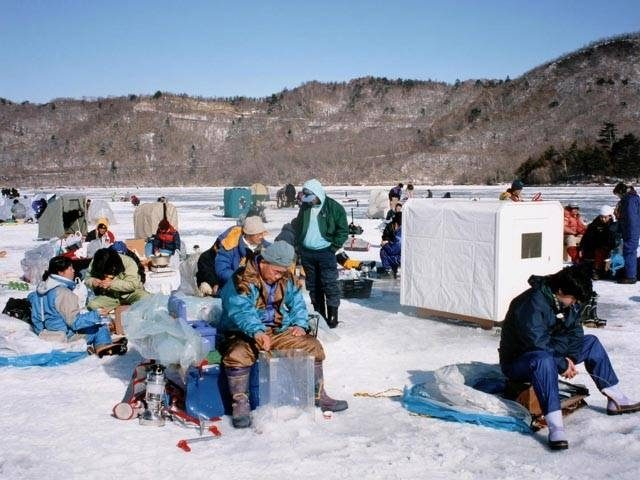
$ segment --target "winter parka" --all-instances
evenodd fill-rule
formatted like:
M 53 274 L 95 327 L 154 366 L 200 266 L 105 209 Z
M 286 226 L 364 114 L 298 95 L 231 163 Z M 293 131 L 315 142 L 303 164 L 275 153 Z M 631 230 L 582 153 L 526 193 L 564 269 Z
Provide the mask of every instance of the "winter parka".
M 308 189 L 316 195 L 320 201 L 320 211 L 317 218 L 319 230 L 321 235 L 326 241 L 331 243 L 331 246 L 334 252 L 343 247 L 344 244 L 348 237 L 348 225 L 346 212 L 343 206 L 339 203 L 331 198 L 326 196 L 326 192 L 320 183 L 316 180 L 310 180 L 304 184 L 304 188 Z M 302 246 L 306 234 L 309 227 L 310 217 L 310 208 L 303 205 L 300 209 L 296 218 L 292 223 L 296 232 L 296 238 L 298 243 L 298 247 Z
M 31 304 L 33 328 L 36 334 L 40 334 L 44 329 L 51 331 L 65 331 L 68 338 L 72 336 L 79 330 L 100 322 L 100 315 L 95 311 L 83 313 L 80 308 L 78 298 L 73 292 L 76 285 L 73 281 L 58 275 L 50 275 L 47 280 L 39 283 L 36 290 L 30 293 L 27 298 Z
M 270 286 L 260 277 L 258 264 L 263 258 L 258 255 L 235 273 L 232 280 L 226 283 L 220 293 L 222 304 L 222 313 L 220 325 L 223 332 L 240 332 L 252 338 L 259 332 L 265 332 L 268 327 L 267 323 L 273 320 L 275 332 L 280 333 L 293 326 L 299 326 L 305 330 L 309 329 L 308 314 L 302 292 L 296 286 L 290 274 L 281 278 L 274 284 L 275 288 L 270 296 Z M 276 314 L 269 320 L 269 310 Z
M 243 235 L 241 226 L 235 226 L 229 228 L 218 237 L 214 245 L 214 249 L 216 250 L 214 263 L 215 267 L 215 273 L 220 286 L 224 286 L 238 268 L 244 265 L 248 256 L 253 253 L 247 246 L 242 238 Z M 264 240 L 258 248 L 264 248 L 271 244 Z
M 557 303 L 547 283 L 546 277 L 532 276 L 529 279 L 530 288 L 515 298 L 511 303 L 503 323 L 499 350 L 500 364 L 503 365 L 512 362 L 525 353 L 538 350 L 552 353 L 559 375 L 568 369 L 567 357 L 575 361 L 580 354 L 582 347 L 584 334 L 579 313 L 580 309 L 577 304 L 566 308 Z
M 622 198 L 616 208 L 616 217 L 619 223 L 621 232 L 624 240 L 635 239 L 640 238 L 640 198 L 634 188 L 631 188 Z

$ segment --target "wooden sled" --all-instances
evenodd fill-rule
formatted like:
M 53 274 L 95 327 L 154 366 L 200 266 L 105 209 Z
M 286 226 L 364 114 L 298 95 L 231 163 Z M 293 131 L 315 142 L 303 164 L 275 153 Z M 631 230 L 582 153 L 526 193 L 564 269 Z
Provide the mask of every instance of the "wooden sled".
M 513 400 L 521 404 L 531 413 L 532 419 L 531 428 L 536 431 L 547 427 L 538 399 L 532 386 L 528 383 L 508 382 L 504 395 L 508 399 Z M 584 385 L 574 384 L 561 380 L 559 380 L 559 388 L 560 400 L 563 417 L 568 415 L 578 409 L 587 405 L 585 398 L 589 395 L 589 391 Z

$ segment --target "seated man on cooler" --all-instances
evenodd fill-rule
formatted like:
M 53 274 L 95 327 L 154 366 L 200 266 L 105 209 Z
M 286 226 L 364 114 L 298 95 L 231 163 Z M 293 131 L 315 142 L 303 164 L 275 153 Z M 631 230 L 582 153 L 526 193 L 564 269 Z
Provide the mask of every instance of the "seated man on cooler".
M 547 276 L 531 276 L 529 280 L 530 288 L 518 296 L 511 302 L 502 327 L 499 355 L 502 372 L 510 379 L 517 382 L 530 382 L 537 396 L 549 429 L 548 441 L 550 449 L 557 450 L 569 448 L 564 428 L 559 394 L 558 375 L 570 379 L 578 375 L 576 365 L 583 363 L 598 389 L 608 398 L 607 413 L 613 415 L 640 411 L 640 402 L 635 403 L 626 397 L 619 387 L 619 383 L 606 351 L 596 336 L 584 334 L 581 322 L 579 303 L 588 302 L 592 295 L 592 281 L 588 271 L 578 266 L 572 266 Z
M 248 394 L 250 370 L 257 359 L 258 351 L 300 349 L 315 357 L 315 381 L 316 403 L 323 411 L 341 411 L 349 408 L 346 401 L 331 399 L 324 390 L 322 361 L 326 358 L 320 341 L 308 334 L 308 314 L 301 290 L 297 287 L 290 268 L 295 263 L 295 252 L 293 247 L 284 241 L 276 241 L 248 260 L 245 266 L 238 269 L 220 292 L 223 310 L 221 321 L 222 336 L 219 347 L 226 372 L 233 401 L 232 423 L 235 428 L 248 428 L 252 423 Z

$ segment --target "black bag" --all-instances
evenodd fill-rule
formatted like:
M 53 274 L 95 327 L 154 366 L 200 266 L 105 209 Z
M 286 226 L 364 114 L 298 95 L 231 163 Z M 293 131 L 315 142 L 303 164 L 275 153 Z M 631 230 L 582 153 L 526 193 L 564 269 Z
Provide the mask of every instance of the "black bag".
M 9 298 L 2 313 L 10 316 L 24 321 L 31 324 L 31 303 L 27 299 L 23 298 Z

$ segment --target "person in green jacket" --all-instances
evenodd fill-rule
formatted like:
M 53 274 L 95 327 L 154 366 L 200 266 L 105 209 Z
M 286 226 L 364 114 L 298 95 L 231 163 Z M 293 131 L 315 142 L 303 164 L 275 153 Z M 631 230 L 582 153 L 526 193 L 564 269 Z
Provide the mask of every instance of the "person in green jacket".
M 296 233 L 297 244 L 306 278 L 306 286 L 315 310 L 325 318 L 329 327 L 334 328 L 338 325 L 338 310 L 340 303 L 340 292 L 338 284 L 338 273 L 335 252 L 342 247 L 348 236 L 348 225 L 346 212 L 343 206 L 336 201 L 326 195 L 324 188 L 318 180 L 313 179 L 306 182 L 303 186 L 302 202 L 298 215 L 292 223 Z
M 85 283 L 89 289 L 93 291 L 96 296 L 89 301 L 87 307 L 91 310 L 102 308 L 111 310 L 120 305 L 129 305 L 149 295 L 144 289 L 138 270 L 138 266 L 134 260 L 125 255 L 120 254 L 112 248 L 105 248 L 97 251 L 89 267 Z

